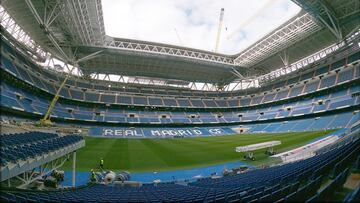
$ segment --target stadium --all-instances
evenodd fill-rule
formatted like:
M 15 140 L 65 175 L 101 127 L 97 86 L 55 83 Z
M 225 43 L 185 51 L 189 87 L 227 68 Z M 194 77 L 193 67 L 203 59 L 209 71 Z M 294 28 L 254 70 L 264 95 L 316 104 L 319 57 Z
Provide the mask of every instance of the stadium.
M 190 45 L 183 45 L 180 33 L 175 29 L 179 44 L 109 36 L 105 30 L 103 0 L 2 0 L 0 8 L 1 30 L 1 83 L 0 202 L 328 202 L 357 202 L 360 198 L 360 13 L 360 0 L 288 0 L 300 10 L 241 50 L 234 54 L 220 53 L 225 31 L 231 29 L 223 25 L 229 8 L 219 7 L 215 17 L 216 23 L 215 50 L 207 50 Z M 275 0 L 270 0 L 257 13 L 265 12 Z

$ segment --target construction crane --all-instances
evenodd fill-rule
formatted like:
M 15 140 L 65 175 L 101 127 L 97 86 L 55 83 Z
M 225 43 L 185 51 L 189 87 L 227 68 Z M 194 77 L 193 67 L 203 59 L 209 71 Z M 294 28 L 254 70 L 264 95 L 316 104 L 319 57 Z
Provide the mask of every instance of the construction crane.
M 221 8 L 219 22 L 219 24 L 216 38 L 215 51 L 216 52 L 218 52 L 218 50 L 220 42 L 220 37 L 222 28 L 224 13 L 224 8 Z
M 59 87 L 47 110 L 43 118 L 41 119 L 40 120 L 40 125 L 47 126 L 47 125 L 51 125 L 52 123 L 50 119 L 51 117 L 51 113 L 57 102 L 59 98 L 61 90 L 65 85 L 67 81 L 72 74 L 72 73 L 76 66 L 77 68 L 79 62 L 88 60 L 98 56 L 98 54 L 104 51 L 102 50 L 95 52 L 84 57 L 74 62 L 72 67 L 69 71 L 65 77 L 65 78 Z M 68 65 L 66 64 L 65 64 L 66 66 Z
M 43 118 L 41 119 L 40 120 L 40 125 L 47 126 L 52 124 L 50 118 L 50 117 L 52 110 L 55 106 L 58 99 L 59 99 L 60 93 L 62 89 L 65 85 L 68 79 L 72 73 L 75 67 L 74 65 L 67 74 L 65 78 L 59 87 L 47 110 Z
M 174 30 L 179 41 L 180 45 L 183 45 L 182 41 L 178 33 L 176 28 L 174 28 Z
M 255 20 L 257 16 L 261 15 L 262 12 L 274 3 L 277 1 L 275 0 L 268 0 L 263 6 L 252 15 L 239 25 L 239 27 L 229 35 L 227 36 L 227 40 L 229 40 L 235 36 L 237 34 L 245 27 L 249 24 L 254 20 Z

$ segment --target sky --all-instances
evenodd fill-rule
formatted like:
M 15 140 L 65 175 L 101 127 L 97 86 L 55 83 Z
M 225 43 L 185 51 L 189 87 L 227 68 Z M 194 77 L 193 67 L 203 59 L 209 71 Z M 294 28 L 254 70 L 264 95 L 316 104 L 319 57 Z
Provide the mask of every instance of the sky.
M 225 9 L 223 24 L 218 52 L 225 54 L 236 54 L 245 49 L 286 21 L 295 15 L 300 11 L 299 7 L 289 0 L 102 0 L 103 11 L 106 34 L 113 37 L 118 37 L 170 44 L 188 47 L 210 51 L 214 52 L 219 21 L 219 17 L 221 8 Z

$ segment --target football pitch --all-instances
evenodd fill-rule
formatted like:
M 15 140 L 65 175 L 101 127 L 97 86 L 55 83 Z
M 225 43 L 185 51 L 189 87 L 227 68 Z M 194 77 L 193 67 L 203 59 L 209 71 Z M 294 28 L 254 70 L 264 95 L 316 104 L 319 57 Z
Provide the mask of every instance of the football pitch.
M 273 141 L 277 140 L 283 143 L 273 148 L 278 153 L 292 149 L 305 144 L 312 140 L 333 132 L 333 130 L 326 131 L 281 133 L 273 134 L 249 134 L 188 138 L 139 139 L 103 138 L 89 137 L 85 137 L 86 146 L 77 152 L 77 165 L 76 167 L 78 171 L 88 171 L 98 168 L 100 158 L 104 158 L 104 169 L 117 171 L 126 170 L 131 172 L 158 171 L 180 169 L 200 167 L 225 163 L 227 162 L 242 161 L 249 164 L 258 165 L 275 161 L 264 153 L 266 149 L 258 150 L 254 152 L 256 159 L 255 161 L 244 161 L 243 157 L 244 153 L 235 153 L 235 147 L 269 141 Z M 62 169 L 67 170 L 71 170 L 71 159 L 65 163 Z

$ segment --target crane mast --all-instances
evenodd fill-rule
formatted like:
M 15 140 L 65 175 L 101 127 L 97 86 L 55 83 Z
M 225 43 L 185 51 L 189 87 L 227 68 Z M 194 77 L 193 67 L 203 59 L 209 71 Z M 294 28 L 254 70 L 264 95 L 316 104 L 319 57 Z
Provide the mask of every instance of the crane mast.
M 224 8 L 221 8 L 220 16 L 219 20 L 219 24 L 216 38 L 215 51 L 216 52 L 218 52 L 219 45 L 220 41 L 220 37 L 222 28 L 223 20 L 224 12 Z

